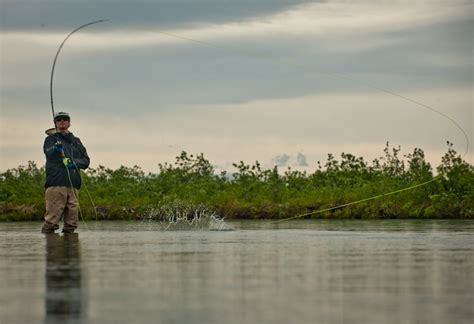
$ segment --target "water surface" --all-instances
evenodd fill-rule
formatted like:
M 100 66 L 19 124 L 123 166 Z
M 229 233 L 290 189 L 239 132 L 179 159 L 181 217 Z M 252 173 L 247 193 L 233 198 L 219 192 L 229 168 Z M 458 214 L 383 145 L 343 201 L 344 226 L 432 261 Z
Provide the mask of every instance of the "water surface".
M 186 230 L 163 231 L 163 224 L 151 222 L 103 222 L 82 224 L 77 235 L 44 235 L 39 233 L 41 224 L 36 222 L 0 223 L 0 323 L 286 323 L 471 323 L 474 317 L 474 221 L 397 221 L 296 221 L 272 225 L 262 221 L 238 221 L 229 223 L 236 231 Z

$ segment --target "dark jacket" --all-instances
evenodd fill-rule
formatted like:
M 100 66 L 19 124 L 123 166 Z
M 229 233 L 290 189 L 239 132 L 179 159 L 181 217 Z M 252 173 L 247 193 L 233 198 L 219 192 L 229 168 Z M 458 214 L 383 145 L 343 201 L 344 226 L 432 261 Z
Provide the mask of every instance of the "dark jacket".
M 45 188 L 53 186 L 58 186 L 71 187 L 71 183 L 76 189 L 80 189 L 81 185 L 81 179 L 80 172 L 75 167 L 69 170 L 71 181 L 70 183 L 68 176 L 67 170 L 63 163 L 61 153 L 54 149 L 54 144 L 59 141 L 62 143 L 65 157 L 69 158 L 74 161 L 75 165 L 80 169 L 87 169 L 90 163 L 90 160 L 86 150 L 79 138 L 75 137 L 72 133 L 63 134 L 62 132 L 54 135 L 50 135 L 45 139 L 43 149 L 46 156 L 46 179 Z

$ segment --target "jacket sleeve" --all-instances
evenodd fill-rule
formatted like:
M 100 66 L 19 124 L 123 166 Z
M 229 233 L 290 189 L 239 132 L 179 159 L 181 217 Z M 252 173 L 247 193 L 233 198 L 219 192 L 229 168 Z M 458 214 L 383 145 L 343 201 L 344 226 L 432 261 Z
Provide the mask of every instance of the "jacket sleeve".
M 75 158 L 74 161 L 74 162 L 79 169 L 86 169 L 88 168 L 90 163 L 90 159 L 87 152 L 86 148 L 83 145 L 79 138 L 76 138 L 76 142 L 78 147 L 81 152 L 81 154 L 79 158 Z
M 47 136 L 44 142 L 43 148 L 44 154 L 45 154 L 47 159 L 51 159 L 59 156 L 59 153 L 55 150 L 54 145 L 56 141 L 55 140 L 52 136 Z

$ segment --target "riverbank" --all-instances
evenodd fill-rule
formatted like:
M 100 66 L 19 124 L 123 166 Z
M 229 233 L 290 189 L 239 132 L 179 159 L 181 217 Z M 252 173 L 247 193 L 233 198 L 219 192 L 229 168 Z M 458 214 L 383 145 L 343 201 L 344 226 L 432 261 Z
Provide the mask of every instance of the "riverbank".
M 441 164 L 434 169 L 424 158 L 424 152 L 419 148 L 401 158 L 400 147 L 391 149 L 387 143 L 383 156 L 369 164 L 362 158 L 343 152 L 338 160 L 330 153 L 324 165 L 319 162 L 313 174 L 289 169 L 282 171 L 277 168 L 263 169 L 258 161 L 252 165 L 241 162 L 233 164 L 236 170 L 233 174 L 224 173 L 216 174 L 212 165 L 201 153 L 195 156 L 182 152 L 173 163 L 159 164 L 159 174 L 145 173 L 137 166 L 132 168 L 122 167 L 114 170 L 101 166 L 83 173 L 84 184 L 80 196 L 83 219 L 116 220 L 148 219 L 159 211 L 186 206 L 187 210 L 204 207 L 227 219 L 281 219 L 335 207 L 376 196 L 381 196 L 376 199 L 308 216 L 305 218 L 350 219 L 385 219 L 392 218 L 409 219 L 474 218 L 474 167 L 462 159 L 452 148 L 452 144 L 448 143 L 448 150 L 441 160 Z M 26 165 L 0 173 L 0 221 L 41 220 L 44 213 L 44 167 L 38 167 L 33 161 Z M 387 196 L 381 195 L 414 186 L 425 182 L 430 182 L 420 187 Z M 97 214 L 95 214 L 88 192 L 95 203 Z

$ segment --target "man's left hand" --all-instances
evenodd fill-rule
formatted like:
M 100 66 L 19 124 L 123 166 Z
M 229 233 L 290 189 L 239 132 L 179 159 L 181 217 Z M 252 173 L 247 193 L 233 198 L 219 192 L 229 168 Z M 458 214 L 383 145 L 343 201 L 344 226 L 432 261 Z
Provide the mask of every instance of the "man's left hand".
M 73 169 L 74 167 L 74 165 L 71 159 L 69 158 L 64 158 L 63 161 L 64 166 L 68 168 L 69 169 Z

